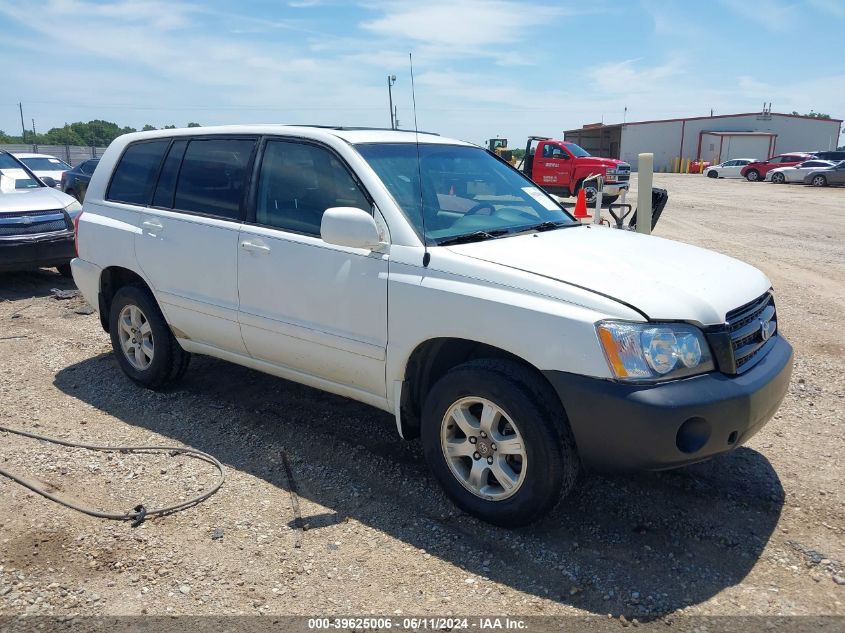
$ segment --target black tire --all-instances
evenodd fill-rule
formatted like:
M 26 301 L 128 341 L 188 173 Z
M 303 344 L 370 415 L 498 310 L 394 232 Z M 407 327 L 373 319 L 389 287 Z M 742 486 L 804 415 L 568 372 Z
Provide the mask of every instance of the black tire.
M 756 170 L 752 169 L 747 172 L 745 178 L 750 182 L 758 182 L 760 179 L 760 173 Z
M 785 176 L 781 173 L 780 172 L 772 174 L 771 182 L 775 184 L 784 184 L 786 181 Z
M 825 176 L 819 174 L 813 177 L 811 181 L 811 184 L 816 187 L 820 187 L 827 186 L 827 181 Z
M 69 262 L 55 267 L 61 276 L 68 278 L 72 278 L 72 270 Z
M 109 316 L 109 330 L 114 352 L 119 364 L 126 375 L 137 384 L 155 390 L 170 386 L 181 378 L 187 369 L 190 359 L 190 354 L 181 348 L 172 333 L 152 294 L 142 286 L 130 285 L 119 288 L 112 301 Z M 137 306 L 143 314 L 150 326 L 154 348 L 152 359 L 146 368 L 140 369 L 132 365 L 123 351 L 120 340 L 120 330 L 119 317 L 124 308 L 132 305 Z
M 595 207 L 596 201 L 596 197 L 598 189 L 594 181 L 590 181 L 587 185 L 583 185 L 583 182 L 579 182 L 576 188 L 575 194 L 576 196 L 581 188 L 584 188 L 586 201 L 588 207 Z
M 711 170 L 707 172 L 707 176 L 710 178 L 718 178 L 718 172 L 714 170 Z
M 579 460 L 564 411 L 551 388 L 527 369 L 511 361 L 485 359 L 467 362 L 452 369 L 437 382 L 427 396 L 423 407 L 421 436 L 425 457 L 433 474 L 448 495 L 459 508 L 483 520 L 500 526 L 513 527 L 529 524 L 543 517 L 559 501 L 573 490 L 581 469 Z M 526 456 L 524 479 L 512 495 L 497 502 L 482 498 L 466 488 L 452 471 L 441 447 L 441 428 L 447 413 L 460 399 L 478 397 L 491 401 L 511 419 L 522 437 Z

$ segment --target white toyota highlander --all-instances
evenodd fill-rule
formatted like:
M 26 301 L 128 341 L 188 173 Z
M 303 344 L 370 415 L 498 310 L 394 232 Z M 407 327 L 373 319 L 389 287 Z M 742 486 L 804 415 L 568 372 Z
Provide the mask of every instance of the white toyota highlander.
M 193 353 L 210 355 L 357 400 L 393 413 L 401 437 L 420 438 L 432 473 L 459 507 L 488 521 L 511 527 L 536 520 L 573 489 L 580 469 L 665 469 L 697 462 L 738 447 L 768 422 L 788 390 L 793 349 L 779 333 L 771 283 L 762 272 L 735 259 L 674 241 L 596 226 L 582 226 L 531 181 L 483 148 L 431 134 L 382 130 L 272 125 L 248 125 L 126 134 L 110 145 L 92 178 L 77 229 L 78 257 L 72 261 L 74 279 L 87 300 L 97 308 L 122 370 L 136 383 L 158 390 L 181 378 Z

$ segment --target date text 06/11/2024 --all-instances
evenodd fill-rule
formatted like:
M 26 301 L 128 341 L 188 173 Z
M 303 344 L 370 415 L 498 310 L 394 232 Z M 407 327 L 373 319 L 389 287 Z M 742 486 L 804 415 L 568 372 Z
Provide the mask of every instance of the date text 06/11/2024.
M 346 617 L 344 618 L 309 618 L 307 623 L 308 629 L 317 630 L 326 629 L 357 630 L 388 630 L 394 628 L 398 630 L 433 630 L 437 631 L 448 630 L 523 630 L 528 627 L 523 620 L 506 617 L 481 617 L 473 618 L 451 617 L 407 617 L 403 618 L 379 617 Z

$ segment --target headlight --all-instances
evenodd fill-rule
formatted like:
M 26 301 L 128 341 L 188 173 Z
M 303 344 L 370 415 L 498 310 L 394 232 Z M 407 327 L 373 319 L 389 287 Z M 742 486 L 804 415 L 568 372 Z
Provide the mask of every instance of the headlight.
M 606 168 L 606 175 L 615 175 L 618 173 L 616 168 Z
M 612 372 L 617 379 L 632 381 L 650 381 L 674 379 L 708 372 L 715 369 L 709 347 L 700 329 L 690 325 L 669 323 L 663 324 L 602 321 L 595 325 L 607 360 Z
M 80 202 L 74 200 L 65 207 L 64 206 L 64 210 L 72 219 L 82 211 L 82 206 Z

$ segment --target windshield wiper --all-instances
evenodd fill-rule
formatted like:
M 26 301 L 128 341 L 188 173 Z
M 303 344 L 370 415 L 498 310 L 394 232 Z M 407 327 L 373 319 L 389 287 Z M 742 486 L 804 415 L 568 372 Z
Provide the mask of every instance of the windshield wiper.
M 480 241 L 490 239 L 494 239 L 502 235 L 509 233 L 509 231 L 501 229 L 496 230 L 486 231 L 477 231 L 440 240 L 435 243 L 439 246 L 453 245 Z
M 541 223 L 527 227 L 525 230 L 534 230 L 539 232 L 557 229 L 557 228 L 561 228 L 573 226 L 578 226 L 578 224 L 573 223 L 569 222 L 557 221 L 546 221 Z

